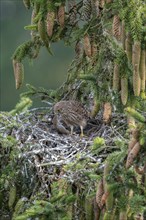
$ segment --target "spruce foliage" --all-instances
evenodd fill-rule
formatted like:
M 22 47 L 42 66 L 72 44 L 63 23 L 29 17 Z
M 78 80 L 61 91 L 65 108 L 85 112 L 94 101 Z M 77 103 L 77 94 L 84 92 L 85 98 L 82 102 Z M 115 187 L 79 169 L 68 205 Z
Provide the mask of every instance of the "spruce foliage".
M 1 155 L 7 155 L 1 170 L 0 187 L 1 187 L 0 204 L 7 204 L 3 211 L 9 210 L 12 220 L 39 219 L 48 219 L 52 220 L 59 219 L 84 219 L 88 220 L 97 219 L 110 220 L 115 219 L 137 219 L 139 215 L 144 217 L 146 212 L 146 117 L 146 88 L 144 72 L 146 68 L 145 56 L 146 52 L 146 5 L 144 0 L 82 0 L 78 1 L 68 0 L 24 0 L 24 4 L 27 9 L 32 10 L 31 24 L 24 28 L 31 31 L 31 40 L 19 46 L 12 56 L 16 86 L 16 90 L 20 88 L 23 82 L 23 61 L 27 56 L 30 60 L 37 58 L 41 47 L 45 47 L 52 56 L 51 45 L 61 40 L 67 45 L 75 45 L 75 57 L 69 68 L 66 82 L 56 91 L 48 91 L 42 88 L 37 89 L 32 86 L 28 85 L 29 91 L 24 94 L 19 104 L 8 114 L 1 115 L 0 122 L 1 128 L 7 126 L 11 131 L 14 127 L 19 128 L 17 114 L 25 110 L 32 104 L 28 96 L 37 95 L 55 102 L 58 100 L 71 98 L 83 100 L 85 95 L 87 100 L 93 99 L 93 106 L 90 117 L 95 118 L 99 110 L 102 114 L 103 125 L 105 132 L 110 123 L 114 135 L 118 134 L 121 139 L 107 140 L 102 134 L 96 137 L 85 152 L 76 152 L 73 160 L 61 166 L 48 163 L 41 164 L 41 154 L 34 154 L 34 163 L 38 176 L 33 179 L 25 178 L 35 171 L 33 165 L 29 171 L 27 158 L 22 157 L 27 164 L 23 171 L 19 173 L 20 159 L 23 154 L 21 146 L 25 140 L 21 141 L 12 135 L 0 136 L 0 143 Z M 127 119 L 124 136 L 114 129 L 112 118 L 117 112 L 126 114 Z M 26 142 L 26 149 L 32 148 Z M 20 152 L 16 151 L 18 144 Z M 31 132 L 28 128 L 25 133 Z M 51 174 L 47 173 L 50 167 Z M 23 187 L 20 189 L 21 181 Z M 101 156 L 99 161 L 96 159 Z M 6 194 L 7 199 L 3 198 Z

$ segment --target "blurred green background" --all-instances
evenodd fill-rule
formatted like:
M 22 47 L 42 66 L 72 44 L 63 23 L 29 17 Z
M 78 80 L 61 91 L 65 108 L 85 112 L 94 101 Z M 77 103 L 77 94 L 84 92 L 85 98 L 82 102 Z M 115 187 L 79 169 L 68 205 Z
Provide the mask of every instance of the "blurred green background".
M 31 14 L 32 9 L 27 10 L 24 6 L 22 0 L 0 0 L 1 7 L 0 26 L 1 37 L 0 44 L 0 111 L 8 111 L 14 108 L 16 104 L 19 100 L 19 94 L 27 90 L 25 85 L 29 83 L 30 84 L 36 87 L 43 87 L 46 89 L 54 89 L 58 87 L 62 84 L 65 79 L 67 75 L 67 70 L 74 56 L 74 52 L 73 48 L 65 46 L 63 42 L 59 42 L 51 45 L 54 56 L 49 55 L 49 54 L 45 48 L 41 48 L 38 58 L 30 62 L 27 58 L 23 62 L 25 70 L 25 77 L 23 86 L 18 90 L 15 89 L 15 84 L 11 57 L 17 47 L 25 41 L 30 40 L 30 32 L 23 29 L 25 26 L 30 24 Z M 44 105 L 38 100 L 34 100 L 34 106 Z

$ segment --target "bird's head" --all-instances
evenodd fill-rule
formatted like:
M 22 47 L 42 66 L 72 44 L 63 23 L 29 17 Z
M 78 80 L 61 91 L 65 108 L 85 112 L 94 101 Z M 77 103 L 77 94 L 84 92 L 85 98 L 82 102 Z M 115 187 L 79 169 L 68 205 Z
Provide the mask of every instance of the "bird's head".
M 55 104 L 54 107 L 54 114 L 59 115 L 62 113 L 62 107 L 59 102 Z

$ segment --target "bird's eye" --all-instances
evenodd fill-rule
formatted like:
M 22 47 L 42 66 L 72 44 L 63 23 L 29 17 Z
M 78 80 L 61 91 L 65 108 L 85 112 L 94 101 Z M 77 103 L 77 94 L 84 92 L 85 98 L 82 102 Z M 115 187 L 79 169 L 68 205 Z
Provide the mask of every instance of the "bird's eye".
M 60 112 L 61 112 L 59 108 L 57 111 Z

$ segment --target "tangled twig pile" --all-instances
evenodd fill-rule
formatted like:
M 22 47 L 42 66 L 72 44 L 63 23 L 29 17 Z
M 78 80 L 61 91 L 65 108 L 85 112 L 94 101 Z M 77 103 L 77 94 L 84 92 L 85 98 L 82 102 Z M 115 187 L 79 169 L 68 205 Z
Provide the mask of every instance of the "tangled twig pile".
M 44 110 L 34 109 L 16 116 L 14 117 L 6 115 L 2 115 L 4 123 L 0 123 L 1 134 L 5 137 L 9 135 L 13 136 L 18 142 L 19 158 L 27 158 L 30 164 L 35 155 L 40 155 L 41 159 L 41 164 L 38 166 L 43 166 L 42 164 L 46 163 L 49 165 L 62 165 L 67 164 L 73 161 L 76 156 L 78 152 L 85 155 L 90 155 L 90 150 L 89 146 L 93 145 L 93 139 L 98 136 L 104 138 L 106 143 L 105 152 L 107 152 L 109 148 L 114 149 L 114 140 L 119 138 L 125 140 L 125 132 L 127 127 L 126 122 L 126 117 L 121 114 L 113 114 L 112 123 L 108 125 L 103 123 L 100 115 L 94 119 L 90 119 L 87 126 L 85 130 L 85 136 L 81 138 L 79 135 L 79 131 L 77 127 L 76 132 L 73 136 L 69 135 L 59 134 L 55 129 L 52 122 L 53 114 L 50 109 L 44 108 Z M 100 154 L 94 156 L 93 160 L 96 160 L 101 157 Z M 9 123 L 9 129 L 4 126 L 5 122 Z M 15 119 L 15 125 L 13 124 Z

